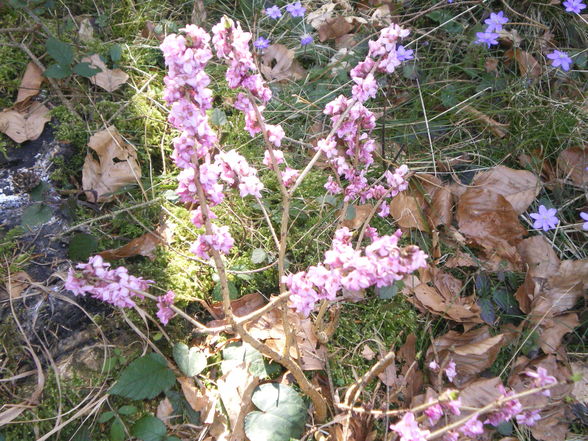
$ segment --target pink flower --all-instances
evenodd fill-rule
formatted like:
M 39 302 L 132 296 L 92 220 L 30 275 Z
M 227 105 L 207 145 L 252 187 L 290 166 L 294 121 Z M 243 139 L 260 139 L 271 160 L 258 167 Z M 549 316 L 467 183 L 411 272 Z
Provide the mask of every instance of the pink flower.
M 464 425 L 458 429 L 465 435 L 469 437 L 474 438 L 483 433 L 484 429 L 483 428 L 483 424 L 478 420 L 477 415 L 474 414 Z
M 433 426 L 436 424 L 443 415 L 443 410 L 440 404 L 436 404 L 427 408 L 424 412 L 424 413 L 427 417 L 430 425 Z
M 412 412 L 407 412 L 399 422 L 390 426 L 390 429 L 394 430 L 400 437 L 400 441 L 426 441 L 427 434 L 428 436 L 431 431 L 420 429 L 416 420 Z
M 519 425 L 533 426 L 535 423 L 541 419 L 540 411 L 538 410 L 532 410 L 534 411 L 529 411 L 519 414 L 516 416 L 516 420 Z
M 450 431 L 444 434 L 443 441 L 458 441 L 459 435 L 459 433 L 455 431 Z
M 438 371 L 440 367 L 438 363 L 434 360 L 430 362 L 428 366 L 430 370 L 436 372 Z
M 554 376 L 550 376 L 545 368 L 541 367 L 538 367 L 536 372 L 528 371 L 524 372 L 524 374 L 530 377 L 534 378 L 534 387 L 543 387 L 558 383 L 557 380 Z M 550 396 L 550 391 L 551 390 L 547 389 L 543 391 L 542 390 L 542 394 L 546 396 Z
M 167 325 L 169 321 L 175 314 L 170 307 L 173 303 L 175 298 L 175 293 L 170 290 L 163 296 L 158 296 L 157 304 L 158 310 L 156 314 L 158 318 L 159 318 L 163 325 Z
M 449 381 L 453 382 L 453 381 L 457 374 L 455 361 L 451 360 L 450 360 L 445 369 L 445 374 L 447 377 Z

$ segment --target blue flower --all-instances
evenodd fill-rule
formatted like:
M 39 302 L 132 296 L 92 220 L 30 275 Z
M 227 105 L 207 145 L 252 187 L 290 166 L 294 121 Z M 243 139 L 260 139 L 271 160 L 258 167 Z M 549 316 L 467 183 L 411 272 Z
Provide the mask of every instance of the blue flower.
M 573 60 L 569 57 L 567 53 L 559 50 L 555 50 L 551 53 L 546 56 L 552 61 L 552 67 L 561 67 L 565 71 L 569 71 L 572 64 L 573 64 Z
M 301 46 L 305 46 L 310 44 L 313 43 L 314 39 L 313 38 L 310 34 L 305 34 L 301 37 L 300 42 Z
M 508 23 L 509 19 L 504 16 L 504 11 L 500 11 L 497 13 L 491 13 L 490 18 L 486 19 L 485 22 L 488 26 L 485 32 L 497 32 L 501 31 L 504 24 Z
M 270 40 L 263 37 L 258 37 L 253 44 L 256 48 L 262 50 L 268 47 L 270 43 Z
M 265 10 L 266 15 L 273 19 L 277 19 L 281 17 L 282 15 L 282 13 L 279 7 L 275 5 L 271 7 L 270 7 Z
M 405 47 L 401 45 L 399 45 L 396 51 L 398 60 L 401 61 L 405 61 L 410 60 L 414 58 L 413 55 L 414 51 L 409 49 L 405 49 Z
M 485 32 L 477 32 L 476 35 L 477 38 L 475 42 L 477 44 L 487 44 L 488 49 L 489 48 L 493 45 L 497 45 L 498 43 L 497 39 L 499 35 L 499 34 L 491 32 L 483 31 Z
M 582 10 L 586 8 L 586 4 L 583 3 L 582 0 L 567 0 L 563 2 L 563 6 L 567 7 L 566 8 L 566 12 L 570 12 L 578 14 L 580 14 Z
M 306 8 L 301 5 L 301 1 L 300 3 L 299 1 L 294 3 L 286 5 L 286 9 L 288 13 L 289 13 L 294 17 L 303 17 L 306 11 Z
M 538 229 L 543 229 L 545 232 L 555 228 L 559 222 L 558 218 L 556 216 L 557 209 L 553 208 L 547 209 L 544 205 L 540 205 L 537 213 L 531 213 L 530 216 L 533 220 L 534 218 L 533 228 Z

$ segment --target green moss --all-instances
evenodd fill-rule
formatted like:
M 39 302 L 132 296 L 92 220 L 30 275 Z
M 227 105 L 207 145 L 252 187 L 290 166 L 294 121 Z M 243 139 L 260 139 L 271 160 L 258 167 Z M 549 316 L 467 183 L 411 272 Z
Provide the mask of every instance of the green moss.
M 358 303 L 347 303 L 342 306 L 338 325 L 335 333 L 327 345 L 330 353 L 330 366 L 335 387 L 347 386 L 365 373 L 373 364 L 374 360 L 368 361 L 361 355 L 363 344 L 367 344 L 375 354 L 379 354 L 382 348 L 386 352 L 393 348 L 398 348 L 409 334 L 418 332 L 419 326 L 419 317 L 413 308 L 400 294 L 390 300 L 385 300 L 374 298 Z M 380 347 L 372 340 L 376 340 L 381 343 Z

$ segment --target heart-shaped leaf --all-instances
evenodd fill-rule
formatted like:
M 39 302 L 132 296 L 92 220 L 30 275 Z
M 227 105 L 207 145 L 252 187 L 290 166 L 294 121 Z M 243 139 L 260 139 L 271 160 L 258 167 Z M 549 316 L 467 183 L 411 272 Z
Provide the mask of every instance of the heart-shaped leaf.
M 144 441 L 162 441 L 166 439 L 166 428 L 164 423 L 159 419 L 150 415 L 146 415 L 137 421 L 133 426 L 131 431 L 132 435 Z
M 175 376 L 172 370 L 168 368 L 164 357 L 155 353 L 151 353 L 137 359 L 131 363 L 123 370 L 119 379 L 115 385 L 108 391 L 112 394 L 118 395 L 135 400 L 148 399 L 152 399 L 160 393 L 170 388 L 175 382 Z
M 173 350 L 174 359 L 182 373 L 188 377 L 192 377 L 197 375 L 205 369 L 207 365 L 207 359 L 204 353 L 200 351 L 200 349 L 196 347 L 189 348 L 185 343 L 175 343 Z
M 221 363 L 221 369 L 224 375 L 226 374 L 234 368 L 244 362 L 248 365 L 248 370 L 251 374 L 261 378 L 268 378 L 279 371 L 280 369 L 279 365 L 273 363 L 268 363 L 263 357 L 261 353 L 248 344 L 240 343 L 234 343 L 226 346 L 222 353 L 223 357 L 223 361 Z
M 288 441 L 292 438 L 297 439 L 303 434 L 307 411 L 306 406 L 302 398 L 295 390 L 288 386 L 276 383 L 267 383 L 257 387 L 252 396 L 252 401 L 261 411 L 250 412 L 245 419 L 245 431 L 248 438 L 257 441 Z

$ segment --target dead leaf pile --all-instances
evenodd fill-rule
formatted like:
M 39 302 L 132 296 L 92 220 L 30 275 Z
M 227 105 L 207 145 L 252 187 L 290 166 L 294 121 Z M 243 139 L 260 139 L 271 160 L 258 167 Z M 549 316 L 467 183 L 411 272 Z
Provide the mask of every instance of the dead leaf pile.
M 99 54 L 95 54 L 83 58 L 81 62 L 87 62 L 94 68 L 98 68 L 102 70 L 90 78 L 91 83 L 100 87 L 109 92 L 115 91 L 128 81 L 129 77 L 125 72 L 118 68 L 114 69 L 109 69 L 101 59 Z
M 306 75 L 306 71 L 302 66 L 295 58 L 294 51 L 282 44 L 273 44 L 264 50 L 262 57 L 262 63 L 260 67 L 261 72 L 268 80 L 285 81 L 294 80 L 294 81 L 302 79 Z
M 31 100 L 40 92 L 40 87 L 44 79 L 42 72 L 34 63 L 29 62 L 26 69 L 20 84 L 16 100 L 14 106 L 0 112 L 0 131 L 8 136 L 17 143 L 22 143 L 29 140 L 35 140 L 40 136 L 43 131 L 45 124 L 50 121 L 49 110 L 44 104 Z
M 113 198 L 112 193 L 126 185 L 137 182 L 141 176 L 141 169 L 138 163 L 137 155 L 133 147 L 124 141 L 122 137 L 113 125 L 97 133 L 90 138 L 88 145 L 97 155 L 97 160 L 90 151 L 86 156 L 82 171 L 82 179 L 83 189 L 89 193 L 96 192 L 98 202 L 108 202 Z
M 155 257 L 155 249 L 160 245 L 170 244 L 173 236 L 173 231 L 169 223 L 163 223 L 153 232 L 148 232 L 137 238 L 132 240 L 125 245 L 116 249 L 106 250 L 99 253 L 102 258 L 109 261 L 124 258 L 140 255 L 147 257 L 152 261 Z

